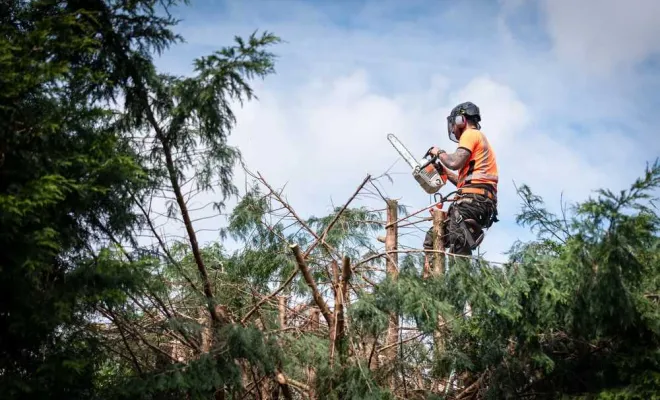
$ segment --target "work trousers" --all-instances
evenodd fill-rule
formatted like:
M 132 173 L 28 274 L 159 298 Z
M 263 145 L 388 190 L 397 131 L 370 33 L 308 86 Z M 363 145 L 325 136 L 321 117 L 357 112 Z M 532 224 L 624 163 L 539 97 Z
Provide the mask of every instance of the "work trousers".
M 476 194 L 464 194 L 451 204 L 447 212 L 447 217 L 444 221 L 443 232 L 443 247 L 450 253 L 462 255 L 472 255 L 472 251 L 465 235 L 471 234 L 473 240 L 477 240 L 483 229 L 490 227 L 497 213 L 497 205 L 495 201 L 485 196 Z M 457 210 L 459 215 L 465 220 L 470 219 L 474 220 L 481 228 L 475 232 L 471 233 L 464 230 L 460 225 L 454 210 Z M 431 227 L 427 232 L 423 245 L 425 249 L 433 249 L 433 228 Z

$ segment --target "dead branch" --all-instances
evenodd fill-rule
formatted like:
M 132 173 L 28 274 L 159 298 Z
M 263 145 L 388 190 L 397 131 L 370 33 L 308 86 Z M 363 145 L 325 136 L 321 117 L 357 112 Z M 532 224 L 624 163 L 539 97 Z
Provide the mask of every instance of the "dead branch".
M 193 289 L 198 292 L 201 293 L 192 280 L 187 275 L 178 261 L 174 259 L 172 255 L 161 237 L 158 233 L 148 212 L 140 202 L 132 194 L 133 201 L 140 209 L 152 233 L 158 242 L 161 248 L 169 261 L 177 268 L 184 278 Z
M 454 257 L 469 258 L 473 258 L 473 256 L 464 255 L 460 254 L 456 254 L 442 250 L 418 249 L 399 249 L 397 250 L 393 250 L 381 252 L 370 256 L 365 258 L 354 265 L 354 268 L 378 258 L 386 257 L 390 254 L 399 253 L 436 253 L 448 255 Z M 489 262 L 497 265 L 499 262 L 491 261 Z
M 327 322 L 328 326 L 333 326 L 333 319 L 329 307 L 319 292 L 318 288 L 308 268 L 297 244 L 290 245 L 290 247 L 295 256 L 297 264 L 307 284 L 312 291 L 313 297 L 316 303 Z
M 316 241 L 309 247 L 305 253 L 304 257 L 306 258 L 317 245 L 321 242 L 325 243 L 324 240 L 327 234 L 332 228 L 349 205 L 355 198 L 365 185 L 371 179 L 371 175 L 367 175 L 360 185 L 357 188 L 352 195 L 328 225 L 324 231 Z
M 164 351 L 160 348 L 156 346 L 151 343 L 138 331 L 130 328 L 122 322 L 119 322 L 119 318 L 112 311 L 103 309 L 101 308 L 97 308 L 105 317 L 114 322 L 118 329 L 121 324 L 124 329 L 137 338 L 154 351 L 163 355 L 174 362 L 178 361 L 173 358 L 170 354 Z
M 297 274 L 299 270 L 299 263 L 292 273 L 280 287 L 273 292 L 267 296 L 263 298 L 243 317 L 240 322 L 244 325 L 251 316 L 255 312 L 266 302 L 269 301 L 279 294 L 280 292 L 290 284 Z
M 488 370 L 485 370 L 479 377 L 476 381 L 469 386 L 463 390 L 457 395 L 454 397 L 458 400 L 466 399 L 472 395 L 482 384 L 485 378 L 488 373 Z
M 395 346 L 412 341 L 416 339 L 425 335 L 427 333 L 423 333 L 423 332 L 416 335 L 406 339 L 404 339 L 400 341 L 388 344 L 381 347 L 376 350 L 377 352 L 381 352 L 389 349 Z
M 303 383 L 288 377 L 283 373 L 284 372 L 279 371 L 276 374 L 276 378 L 278 382 L 282 385 L 286 385 L 287 384 L 299 390 L 305 392 L 309 392 L 311 388 L 307 385 Z
M 300 225 L 309 233 L 316 239 L 316 244 L 320 238 L 308 224 L 298 215 L 290 204 L 285 200 L 281 196 L 264 178 L 261 173 L 257 172 L 258 176 L 257 179 L 267 187 L 272 195 L 280 202 Z M 322 242 L 327 248 L 330 252 L 334 252 L 334 250 L 328 243 Z M 252 173 L 248 172 L 246 168 L 246 172 L 252 176 L 255 177 Z M 306 252 L 305 257 L 310 253 Z

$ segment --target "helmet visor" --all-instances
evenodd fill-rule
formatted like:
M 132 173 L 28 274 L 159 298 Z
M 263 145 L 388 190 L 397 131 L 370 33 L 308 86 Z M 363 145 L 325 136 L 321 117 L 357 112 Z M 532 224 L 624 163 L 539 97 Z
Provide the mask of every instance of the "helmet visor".
M 458 140 L 455 135 L 454 132 L 455 125 L 451 117 L 449 117 L 447 123 L 447 128 L 449 139 L 456 143 L 458 143 Z

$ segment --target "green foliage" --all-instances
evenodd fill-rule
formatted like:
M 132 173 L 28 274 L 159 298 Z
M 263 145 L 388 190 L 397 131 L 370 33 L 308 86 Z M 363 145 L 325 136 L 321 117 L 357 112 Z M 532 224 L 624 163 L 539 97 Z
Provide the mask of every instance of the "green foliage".
M 630 394 L 645 390 L 641 382 L 652 382 L 657 370 L 658 320 L 657 304 L 649 295 L 658 292 L 658 231 L 660 221 L 656 212 L 649 206 L 650 194 L 660 183 L 660 165 L 656 162 L 631 188 L 616 195 L 607 190 L 599 191 L 597 199 L 590 199 L 574 208 L 575 214 L 564 226 L 570 227 L 565 237 L 555 243 L 560 249 L 554 257 L 542 255 L 533 245 L 522 249 L 513 257 L 523 263 L 507 266 L 507 292 L 520 312 L 499 328 L 500 337 L 515 340 L 514 354 L 506 354 L 498 364 L 500 382 L 492 389 L 501 395 L 522 384 L 526 391 L 556 391 L 568 394 L 597 393 L 614 389 L 621 395 L 627 391 L 621 388 L 635 389 Z M 557 226 L 557 218 L 546 212 L 537 213 L 538 226 Z M 512 369 L 520 376 L 519 383 L 509 382 Z M 525 210 L 520 219 L 533 220 L 530 210 Z M 495 322 L 492 317 L 481 320 Z M 524 386 L 522 377 L 528 377 Z M 504 362 L 515 367 L 505 367 Z
M 123 293 L 139 281 L 139 266 L 133 265 L 136 276 L 126 266 L 102 253 L 90 259 L 101 240 L 129 238 L 139 221 L 133 211 L 129 194 L 144 189 L 147 177 L 139 157 L 128 140 L 116 131 L 114 111 L 100 106 L 128 80 L 127 70 L 131 57 L 149 61 L 149 51 L 169 44 L 175 36 L 168 30 L 172 21 L 154 15 L 155 1 L 87 1 L 83 2 L 21 1 L 9 0 L 0 5 L 0 151 L 0 245 L 4 250 L 0 256 L 1 279 L 0 288 L 0 370 L 0 397 L 8 399 L 55 397 L 75 398 L 92 397 L 95 391 L 95 373 L 104 361 L 105 350 L 86 329 L 86 319 L 100 302 L 119 304 L 125 299 Z
M 306 379 L 308 367 L 325 366 L 329 365 L 329 344 L 326 338 L 318 336 L 312 333 L 304 333 L 299 335 L 281 335 L 281 348 L 287 350 L 283 352 L 283 367 L 285 371 L 292 376 L 302 380 Z
M 242 387 L 240 366 L 235 363 L 236 358 L 245 361 L 254 368 L 253 372 L 259 374 L 272 374 L 277 363 L 281 361 L 282 355 L 277 346 L 258 329 L 251 327 L 243 328 L 236 325 L 227 325 L 216 335 L 222 339 L 210 351 L 184 363 L 173 363 L 156 372 L 143 376 L 126 377 L 121 385 L 115 384 L 113 391 L 107 394 L 113 398 L 120 399 L 140 398 L 145 399 L 174 399 L 186 395 L 193 399 L 209 399 L 219 388 L 226 387 L 233 398 L 240 397 Z
M 360 250 L 371 247 L 371 234 L 381 229 L 382 227 L 379 221 L 382 217 L 379 213 L 371 211 L 363 207 L 357 208 L 349 208 L 343 211 L 334 224 L 332 229 L 328 232 L 325 241 L 338 250 L 340 254 L 344 254 L 354 259 L 361 256 Z M 336 207 L 331 214 L 323 217 L 311 217 L 307 222 L 319 235 L 326 230 L 330 223 L 334 220 L 342 208 Z
M 439 378 L 467 373 L 472 382 L 479 380 L 483 398 L 545 397 L 634 399 L 658 397 L 660 312 L 658 306 L 660 253 L 658 233 L 660 222 L 652 194 L 660 187 L 660 165 L 657 161 L 630 188 L 617 194 L 607 190 L 598 191 L 597 196 L 562 212 L 561 218 L 546 210 L 542 201 L 525 186 L 520 191 L 524 206 L 517 220 L 538 233 L 538 240 L 528 243 L 518 243 L 512 249 L 510 262 L 499 268 L 477 260 L 451 259 L 445 275 L 422 280 L 414 267 L 422 261 L 404 257 L 400 264 L 401 270 L 397 280 L 384 279 L 370 295 L 363 295 L 352 307 L 350 315 L 353 329 L 357 335 L 382 335 L 387 327 L 387 313 L 392 312 L 412 321 L 422 333 L 434 332 L 438 314 L 445 320 L 443 334 L 444 350 L 433 359 L 434 372 Z M 422 351 L 416 353 L 417 362 L 424 363 L 430 355 Z M 466 304 L 470 306 L 470 314 L 464 314 Z
M 370 400 L 383 399 L 383 400 L 396 398 L 390 392 L 376 381 L 369 369 L 362 366 L 352 365 L 345 368 L 331 369 L 327 367 L 320 368 L 318 374 L 316 392 L 324 394 L 324 398 L 331 399 L 366 399 Z
M 388 317 L 387 313 L 376 305 L 376 300 L 374 296 L 370 294 L 366 294 L 351 305 L 349 312 L 350 317 L 352 321 L 354 329 L 358 337 L 376 336 L 385 330 L 388 325 Z
M 234 164 L 240 156 L 239 150 L 227 145 L 227 139 L 235 123 L 235 116 L 231 108 L 232 101 L 242 102 L 256 97 L 247 81 L 256 77 L 262 77 L 274 72 L 274 55 L 264 49 L 281 41 L 278 37 L 266 31 L 258 37 L 255 32 L 245 42 L 241 37 L 236 37 L 236 45 L 226 47 L 212 55 L 196 59 L 194 63 L 194 75 L 190 77 L 179 77 L 157 72 L 152 68 L 143 70 L 132 76 L 135 82 L 126 94 L 125 107 L 127 111 L 122 121 L 123 129 L 132 132 L 154 130 L 156 141 L 151 140 L 144 151 L 150 155 L 150 162 L 157 168 L 163 168 L 168 172 L 161 175 L 166 176 L 174 191 L 178 191 L 179 181 L 183 181 L 186 172 L 191 172 L 198 190 L 213 190 L 219 186 L 222 198 L 214 204 L 218 210 L 223 209 L 226 197 L 238 194 L 232 180 Z
M 414 320 L 418 328 L 425 333 L 431 333 L 436 329 L 439 315 L 449 316 L 452 310 L 450 306 L 439 299 L 439 296 L 434 296 L 433 290 L 426 287 L 437 284 L 434 280 L 422 281 L 418 275 L 408 274 L 400 274 L 396 280 L 392 280 L 387 277 L 374 291 L 375 301 L 375 305 L 385 313 L 392 312 L 397 315 L 403 315 Z

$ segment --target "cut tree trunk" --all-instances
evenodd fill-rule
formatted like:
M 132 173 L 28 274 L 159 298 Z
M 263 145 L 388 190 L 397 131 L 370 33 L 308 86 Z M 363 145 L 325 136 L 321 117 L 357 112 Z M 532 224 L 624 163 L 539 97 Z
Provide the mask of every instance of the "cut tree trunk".
M 445 216 L 445 212 L 438 209 L 435 209 L 433 213 L 433 247 L 434 253 L 432 258 L 433 260 L 433 267 L 431 273 L 435 276 L 441 276 L 444 274 L 445 264 L 445 254 L 440 252 L 444 251 L 443 238 L 444 234 L 443 227 Z M 443 331 L 444 329 L 444 320 L 440 314 L 438 314 L 437 327 L 434 333 L 434 341 L 435 357 L 439 358 L 444 351 Z M 438 385 L 438 390 L 443 391 L 445 386 L 441 381 Z
M 398 218 L 398 202 L 395 200 L 387 200 L 387 225 L 385 242 L 386 258 L 386 273 L 389 278 L 394 281 L 398 278 L 398 253 L 395 252 L 398 248 L 398 225 L 394 223 Z M 392 311 L 389 316 L 388 330 L 386 340 L 386 346 L 390 346 L 386 351 L 384 355 L 388 364 L 396 362 L 397 352 L 397 346 L 395 345 L 398 341 L 399 335 L 399 316 Z M 396 386 L 395 375 L 393 372 L 389 378 L 389 383 L 390 389 L 394 392 Z

